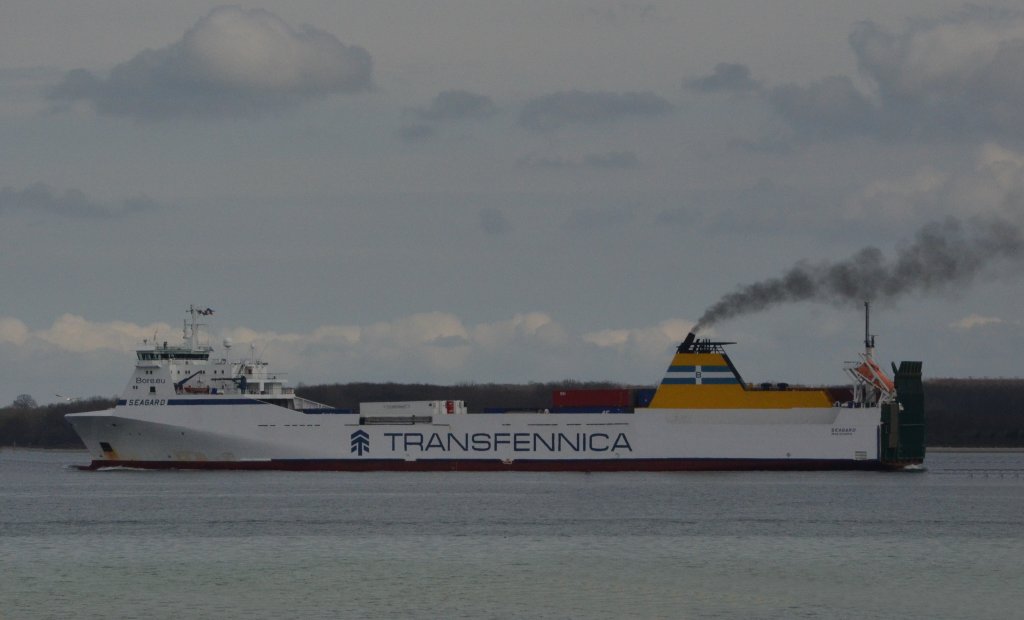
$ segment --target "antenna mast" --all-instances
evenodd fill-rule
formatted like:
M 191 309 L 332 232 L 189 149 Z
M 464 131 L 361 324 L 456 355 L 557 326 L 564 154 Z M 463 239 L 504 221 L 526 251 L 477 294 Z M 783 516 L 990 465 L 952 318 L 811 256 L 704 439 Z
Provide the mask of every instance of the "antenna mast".
M 183 334 L 183 338 L 190 348 L 195 349 L 205 348 L 212 351 L 208 344 L 204 344 L 201 340 L 200 331 L 202 327 L 207 327 L 207 325 L 200 322 L 199 316 L 207 316 L 213 314 L 213 310 L 209 308 L 203 308 L 190 304 L 188 312 L 190 317 L 184 320 Z
M 866 300 L 864 301 L 865 315 L 865 340 L 864 338 L 865 352 L 866 356 L 870 358 L 872 355 L 874 347 L 875 347 L 874 338 L 870 333 L 869 323 L 870 311 L 870 301 Z

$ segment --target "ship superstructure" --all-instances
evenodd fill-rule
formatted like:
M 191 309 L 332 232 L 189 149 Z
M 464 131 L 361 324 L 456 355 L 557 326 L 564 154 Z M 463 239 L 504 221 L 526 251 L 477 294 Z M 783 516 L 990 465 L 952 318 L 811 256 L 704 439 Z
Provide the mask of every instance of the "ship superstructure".
M 212 316 L 213 310 L 192 305 L 188 311 L 190 317 L 183 322 L 182 342 L 173 344 L 153 338 L 144 340 L 138 349 L 135 370 L 118 404 L 127 406 L 174 405 L 190 405 L 234 403 L 245 404 L 255 399 L 293 410 L 323 410 L 331 408 L 297 396 L 282 377 L 270 371 L 268 363 L 257 357 L 254 344 L 250 346 L 250 355 L 246 358 L 232 361 L 228 358 L 233 344 L 228 338 L 222 342 L 226 353 L 221 357 L 213 356 L 214 349 L 209 343 L 201 317 Z
M 873 337 L 860 362 L 846 367 L 855 384 L 848 390 L 795 388 L 787 384 L 746 384 L 724 349 L 729 343 L 697 338 L 692 332 L 680 345 L 648 405 L 629 410 L 553 411 L 508 411 L 498 414 L 471 413 L 461 400 L 362 403 L 358 412 L 338 409 L 300 397 L 250 349 L 249 357 L 230 361 L 231 342 L 224 341 L 225 354 L 219 358 L 204 337 L 202 320 L 213 311 L 192 305 L 179 344 L 146 340 L 138 349 L 134 373 L 115 409 L 67 415 L 92 455 L 91 468 L 115 467 L 321 470 L 521 470 L 624 471 L 776 469 L 892 469 L 922 463 L 924 422 L 919 362 L 903 362 L 891 380 L 873 360 Z

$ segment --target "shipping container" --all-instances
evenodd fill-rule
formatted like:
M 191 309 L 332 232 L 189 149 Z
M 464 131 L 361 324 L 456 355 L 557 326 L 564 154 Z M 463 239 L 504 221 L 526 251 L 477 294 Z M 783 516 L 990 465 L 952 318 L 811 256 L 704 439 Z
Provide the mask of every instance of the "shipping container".
M 361 415 L 380 416 L 412 416 L 458 414 L 466 414 L 467 410 L 464 401 L 458 400 L 439 400 L 435 401 L 405 401 L 383 402 L 366 402 L 360 403 L 360 411 Z
M 635 407 L 648 407 L 656 392 L 656 388 L 636 388 L 634 391 L 634 398 L 633 402 Z
M 598 407 L 590 406 L 588 407 L 555 407 L 550 410 L 550 413 L 568 414 L 575 413 L 612 413 L 616 414 L 627 413 L 632 413 L 632 408 L 624 407 Z
M 618 407 L 625 408 L 633 406 L 632 390 L 628 388 L 618 388 L 614 389 L 583 389 L 555 390 L 552 394 L 552 406 L 556 408 L 569 407 Z

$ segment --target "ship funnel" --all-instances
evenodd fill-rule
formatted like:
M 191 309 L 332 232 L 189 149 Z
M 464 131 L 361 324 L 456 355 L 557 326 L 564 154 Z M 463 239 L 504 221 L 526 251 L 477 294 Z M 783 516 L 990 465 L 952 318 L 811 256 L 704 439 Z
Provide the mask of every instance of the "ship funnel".
M 724 353 L 723 345 L 735 344 L 733 342 L 715 341 L 708 339 L 697 339 L 694 332 L 690 332 L 677 349 L 677 353 Z

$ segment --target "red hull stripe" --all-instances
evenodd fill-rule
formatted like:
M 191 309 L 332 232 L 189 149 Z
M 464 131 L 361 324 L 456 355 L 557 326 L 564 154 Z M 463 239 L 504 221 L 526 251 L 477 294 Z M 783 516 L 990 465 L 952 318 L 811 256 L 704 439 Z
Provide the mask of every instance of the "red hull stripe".
M 879 470 L 898 469 L 913 463 L 886 463 L 870 460 L 768 459 L 621 459 L 599 460 L 518 460 L 509 462 L 498 460 L 442 460 L 328 459 L 275 459 L 264 461 L 156 461 L 96 460 L 80 469 L 91 470 L 114 468 L 231 470 L 332 471 L 462 471 L 473 472 L 496 471 L 560 471 L 581 472 L 624 471 L 806 471 L 842 470 Z

